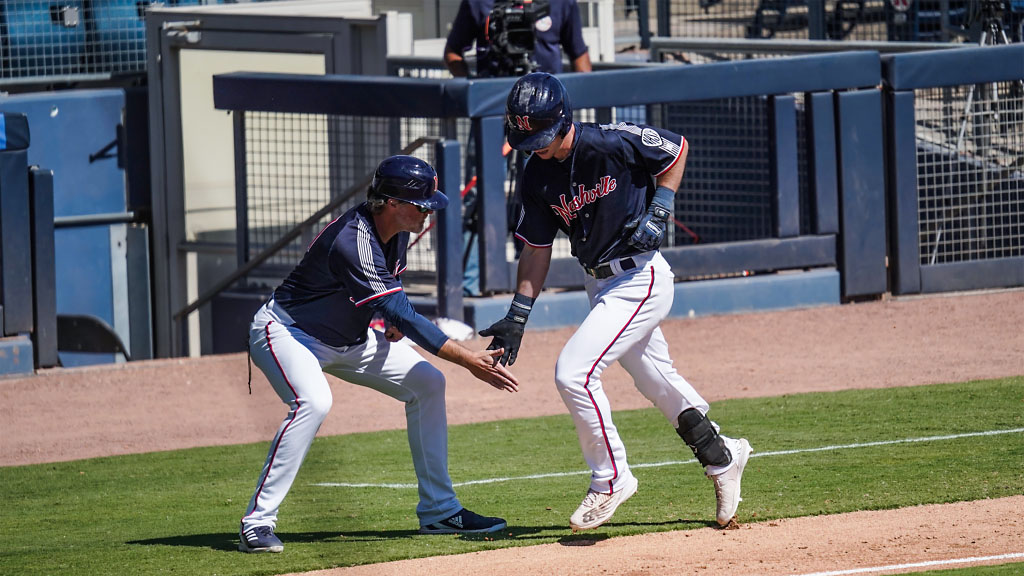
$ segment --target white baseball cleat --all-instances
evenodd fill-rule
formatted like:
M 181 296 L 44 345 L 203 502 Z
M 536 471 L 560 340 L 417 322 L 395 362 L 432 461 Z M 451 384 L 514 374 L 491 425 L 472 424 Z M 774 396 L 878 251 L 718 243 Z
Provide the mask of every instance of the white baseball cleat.
M 573 531 L 596 528 L 610 519 L 618 507 L 636 492 L 638 485 L 638 480 L 634 476 L 630 481 L 613 493 L 604 493 L 590 490 L 580 505 L 570 518 L 570 525 Z
M 716 475 L 709 475 L 714 484 L 717 502 L 717 521 L 720 526 L 727 526 L 736 513 L 741 497 L 741 480 L 744 469 L 750 455 L 753 451 L 749 443 L 745 438 L 731 441 L 735 443 L 730 446 L 733 457 L 733 465 L 723 472 Z

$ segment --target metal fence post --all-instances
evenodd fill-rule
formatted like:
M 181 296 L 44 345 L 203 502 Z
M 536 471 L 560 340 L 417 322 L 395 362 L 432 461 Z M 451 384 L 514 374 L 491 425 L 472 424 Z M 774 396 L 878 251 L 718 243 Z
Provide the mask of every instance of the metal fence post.
M 53 171 L 34 166 L 29 169 L 29 188 L 32 224 L 32 247 L 33 275 L 32 279 L 34 312 L 35 316 L 33 342 L 36 368 L 46 368 L 58 365 L 57 340 L 56 278 L 54 221 L 54 204 Z
M 917 185 L 916 131 L 914 107 L 915 96 L 912 90 L 887 92 L 886 123 L 889 128 L 887 147 L 890 164 L 887 172 L 889 189 L 888 205 L 890 210 L 889 219 L 891 245 L 890 252 L 893 293 L 900 294 L 920 293 L 921 289 L 919 238 L 919 213 Z
M 812 232 L 816 234 L 835 234 L 839 232 L 838 213 L 838 188 L 834 105 L 832 92 L 809 93 L 805 97 L 807 109 L 807 144 L 808 176 L 814 212 L 812 216 Z
M 671 14 L 671 0 L 656 0 L 657 31 L 657 35 L 661 37 L 672 37 L 670 24 Z
M 880 295 L 887 290 L 886 264 L 885 195 L 881 93 L 875 89 L 838 93 L 836 100 L 838 154 L 839 162 L 841 243 L 840 252 L 840 266 L 843 298 Z
M 790 95 L 778 95 L 770 98 L 769 121 L 772 140 L 771 154 L 772 158 L 771 166 L 772 184 L 774 188 L 775 234 L 778 238 L 794 237 L 800 234 L 799 194 L 799 171 L 797 157 L 797 139 L 795 98 Z
M 640 40 L 641 40 L 640 47 L 647 50 L 650 46 L 650 40 L 651 34 L 649 24 L 649 0 L 636 0 L 637 4 L 637 15 Z
M 245 128 L 246 111 L 236 110 L 232 112 L 234 142 L 234 159 L 236 235 L 237 266 L 241 267 L 248 261 L 250 252 L 248 218 L 249 212 L 248 205 L 247 158 Z
M 510 289 L 512 282 L 506 255 L 506 241 L 508 234 L 505 184 L 506 172 L 505 159 L 500 153 L 504 135 L 504 118 L 499 116 L 474 119 L 478 181 L 478 240 L 480 244 L 480 292 L 506 291 Z
M 4 241 L 0 244 L 0 302 L 5 303 L 3 323 L 4 336 L 31 332 L 33 327 L 32 261 L 31 256 L 30 213 L 27 173 L 27 151 L 22 148 L 0 152 L 0 232 Z
M 449 198 L 448 208 L 436 214 L 438 228 L 437 263 L 437 293 L 438 297 L 437 316 L 463 321 L 464 317 L 462 283 L 463 275 L 462 252 L 462 203 L 459 184 L 461 175 L 460 146 L 457 140 L 443 140 L 435 143 L 435 156 L 440 188 Z
M 807 4 L 808 14 L 808 37 L 812 40 L 823 40 L 827 39 L 826 26 L 826 11 L 825 0 L 808 0 Z

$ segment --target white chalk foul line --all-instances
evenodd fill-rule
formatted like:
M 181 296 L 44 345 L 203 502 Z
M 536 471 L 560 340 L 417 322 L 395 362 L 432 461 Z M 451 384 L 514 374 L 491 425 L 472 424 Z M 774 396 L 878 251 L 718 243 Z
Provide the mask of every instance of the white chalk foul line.
M 974 437 L 1004 435 L 1024 432 L 1024 428 L 996 430 L 948 435 L 912 438 L 841 445 L 833 445 L 821 447 L 752 453 L 751 458 L 811 453 L 910 443 L 951 440 Z M 504 482 L 584 475 L 589 475 L 590 470 L 527 475 L 523 476 L 492 478 L 454 483 L 455 487 Z M 364 483 L 325 482 L 312 484 L 316 486 L 354 488 L 376 488 L 415 489 L 419 486 L 414 483 Z M 631 465 L 632 468 L 652 468 L 697 463 L 696 458 L 682 461 L 669 461 L 653 463 L 643 463 Z
M 1017 559 L 1024 558 L 1024 553 L 1010 553 L 992 556 L 962 558 L 921 562 L 893 565 L 864 568 L 851 569 L 803 574 L 799 576 L 843 576 L 857 574 L 866 574 L 876 572 L 899 570 L 915 568 L 941 566 Z

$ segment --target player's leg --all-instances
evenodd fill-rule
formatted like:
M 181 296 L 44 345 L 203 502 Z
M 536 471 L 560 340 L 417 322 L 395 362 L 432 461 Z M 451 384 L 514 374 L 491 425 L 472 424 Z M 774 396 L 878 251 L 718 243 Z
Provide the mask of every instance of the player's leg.
M 646 338 L 638 342 L 619 358 L 619 362 L 632 377 L 638 390 L 658 408 L 674 427 L 678 428 L 677 419 L 682 412 L 689 409 L 696 409 L 702 414 L 706 414 L 709 409 L 708 403 L 686 379 L 676 371 L 670 356 L 668 345 L 660 328 L 654 329 Z
M 571 521 L 574 528 L 589 528 L 598 526 L 609 517 L 614 508 L 605 515 L 598 513 L 588 515 L 584 509 L 596 499 L 599 509 L 603 500 L 610 500 L 613 505 L 617 494 L 624 500 L 636 490 L 636 480 L 629 470 L 625 449 L 613 421 L 609 403 L 601 381 L 603 370 L 640 340 L 644 339 L 669 310 L 661 302 L 662 298 L 652 290 L 658 273 L 648 265 L 635 274 L 588 283 L 588 293 L 591 299 L 592 311 L 567 343 L 556 364 L 556 385 L 574 421 L 584 457 L 592 471 L 589 494 Z
M 416 509 L 420 524 L 424 528 L 451 520 L 452 526 L 436 528 L 433 533 L 454 532 L 483 532 L 501 529 L 505 526 L 504 520 L 482 517 L 463 509 L 454 492 L 448 470 L 448 449 L 444 375 L 405 342 L 389 343 L 380 332 L 370 329 L 367 344 L 357 347 L 351 347 L 340 356 L 335 364 L 324 366 L 325 371 L 352 383 L 372 388 L 405 403 L 408 439 L 418 483 L 420 501 Z
M 332 405 L 331 390 L 321 370 L 319 360 L 300 339 L 304 336 L 300 331 L 285 326 L 269 317 L 262 317 L 258 314 L 250 332 L 250 349 L 253 361 L 263 372 L 283 402 L 289 406 L 289 411 L 275 434 L 245 515 L 241 520 L 242 538 L 240 549 L 247 552 L 279 552 L 283 547 L 273 534 L 279 508 L 291 486 L 320 426 Z
M 667 343 L 660 328 L 655 328 L 647 338 L 638 342 L 620 357 L 620 363 L 633 378 L 638 390 L 658 408 L 690 448 L 714 483 L 718 503 L 717 518 L 720 524 L 727 524 L 734 515 L 740 500 L 740 479 L 752 448 L 745 439 L 732 439 L 719 434 L 719 427 L 707 417 L 709 406 L 700 395 L 674 368 Z M 661 289 L 672 290 L 671 285 Z
M 707 418 L 709 406 L 696 390 L 676 371 L 669 355 L 668 346 L 661 331 L 659 327 L 653 331 L 648 340 L 639 342 L 619 359 L 620 363 L 633 378 L 637 389 L 657 407 L 691 448 L 700 462 L 715 474 L 723 472 L 732 465 L 737 448 L 736 441 L 720 435 L 718 425 Z

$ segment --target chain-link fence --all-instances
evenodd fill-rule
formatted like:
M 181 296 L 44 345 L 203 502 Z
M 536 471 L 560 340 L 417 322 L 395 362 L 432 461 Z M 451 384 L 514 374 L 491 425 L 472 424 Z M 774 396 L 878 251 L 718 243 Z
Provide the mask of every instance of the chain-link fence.
M 894 40 L 892 36 L 894 10 L 891 3 L 884 0 L 829 0 L 825 2 L 808 2 L 804 0 L 673 0 L 668 3 L 669 11 L 668 26 L 672 36 L 765 39 Z
M 109 76 L 145 72 L 146 65 L 145 12 L 152 5 L 184 6 L 217 3 L 216 0 L 165 0 L 161 2 L 130 0 L 63 0 L 59 2 L 36 0 L 4 0 L 0 5 L 0 80 L 51 81 L 70 76 L 77 77 Z
M 365 200 L 366 188 L 355 186 L 373 172 L 380 161 L 421 137 L 439 138 L 440 124 L 438 120 L 415 118 L 386 118 L 247 112 L 244 119 L 246 230 L 248 249 L 247 259 L 261 252 L 333 199 L 345 194 L 348 198 L 334 214 L 311 226 L 286 248 L 269 258 L 254 277 L 280 281 L 298 261 L 315 235 L 335 217 Z M 429 231 L 409 250 L 406 277 L 431 282 L 436 278 L 436 243 Z M 411 153 L 433 164 L 434 147 L 425 144 Z M 445 191 L 450 195 L 458 196 L 458 191 Z
M 1024 17 L 1024 6 L 1017 1 L 983 0 L 654 0 L 650 5 L 647 24 L 652 34 L 661 37 L 842 40 L 913 42 L 977 41 L 980 26 L 989 18 L 999 19 L 1009 38 L 1020 41 L 1021 22 Z M 632 23 L 639 17 L 638 4 L 632 0 L 624 0 L 616 11 L 616 36 L 639 32 L 641 22 Z
M 915 90 L 917 137 L 920 265 L 927 265 L 1024 256 L 1024 81 Z
M 676 198 L 675 217 L 693 232 L 693 236 L 676 234 L 675 245 L 746 240 L 770 236 L 774 221 L 771 209 L 773 192 L 770 181 L 770 147 L 764 98 L 752 97 L 665 105 L 665 127 L 684 135 L 690 144 L 683 186 Z
M 993 0 L 649 0 L 644 9 L 637 0 L 617 0 L 613 10 L 615 43 L 624 50 L 638 46 L 643 34 L 667 37 L 715 38 L 858 40 L 905 42 L 960 41 L 975 42 L 985 18 L 998 18 L 1010 40 L 1020 41 L 1024 6 L 1019 0 L 1004 2 Z M 144 14 L 152 5 L 185 6 L 232 3 L 236 0 L 65 0 L 57 3 L 38 0 L 6 0 L 0 4 L 0 81 L 24 80 L 47 81 L 69 76 L 105 76 L 145 72 L 146 60 Z M 641 22 L 642 11 L 648 16 Z

